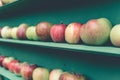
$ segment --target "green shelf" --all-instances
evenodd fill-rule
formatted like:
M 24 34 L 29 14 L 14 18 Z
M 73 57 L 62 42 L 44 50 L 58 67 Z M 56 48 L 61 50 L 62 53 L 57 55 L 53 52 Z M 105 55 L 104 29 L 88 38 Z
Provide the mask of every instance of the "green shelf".
M 24 80 L 22 78 L 17 76 L 9 71 L 1 67 L 0 68 L 0 75 L 1 75 L 9 79 L 10 80 Z
M 59 49 L 68 51 L 81 52 L 89 52 L 91 54 L 98 54 L 107 55 L 111 55 L 115 56 L 115 55 L 119 56 L 120 54 L 120 48 L 112 46 L 90 46 L 82 44 L 75 44 L 61 43 L 49 42 L 35 41 L 24 40 L 20 40 L 6 39 L 0 39 L 0 42 L 10 43 L 19 44 L 28 45 L 35 46 L 39 46 L 44 48 L 48 48 Z

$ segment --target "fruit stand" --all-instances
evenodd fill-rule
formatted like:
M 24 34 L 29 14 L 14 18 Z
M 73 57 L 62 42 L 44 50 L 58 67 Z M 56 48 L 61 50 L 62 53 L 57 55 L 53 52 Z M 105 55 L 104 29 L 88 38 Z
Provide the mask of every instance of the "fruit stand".
M 57 43 L 52 41 L 42 41 L 26 40 L 6 39 L 0 38 L 0 55 L 11 56 L 21 61 L 22 62 L 26 62 L 40 66 L 44 67 L 50 70 L 58 68 L 69 72 L 81 73 L 81 74 L 85 75 L 86 79 L 87 80 L 119 80 L 120 78 L 120 51 L 119 47 L 116 47 L 109 43 L 105 45 L 100 46 L 96 46 L 86 45 L 82 43 L 74 44 L 69 44 L 65 42 L 61 43 Z M 11 27 L 13 27 L 17 26 L 22 23 L 26 23 L 33 26 L 37 25 L 39 22 L 46 21 L 56 24 L 63 23 L 68 24 L 72 22 L 79 22 L 83 24 L 87 22 L 88 20 L 93 19 L 104 17 L 108 18 L 112 23 L 112 25 L 119 24 L 120 22 L 120 18 L 118 17 L 120 13 L 119 6 L 120 8 L 120 1 L 118 0 L 97 0 L 99 1 L 93 0 L 72 0 L 68 1 L 62 0 L 20 0 L 0 7 L 0 27 L 8 25 Z M 17 76 L 11 72 L 7 70 L 2 67 L 0 67 L 0 74 L 3 78 L 5 80 L 23 80 L 23 78 L 19 76 Z

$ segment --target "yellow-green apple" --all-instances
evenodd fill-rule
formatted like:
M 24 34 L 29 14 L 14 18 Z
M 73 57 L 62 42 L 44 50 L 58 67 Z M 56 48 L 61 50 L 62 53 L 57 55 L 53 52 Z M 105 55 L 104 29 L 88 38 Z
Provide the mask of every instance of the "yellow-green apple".
M 11 33 L 12 29 L 8 26 L 4 26 L 1 31 L 1 34 L 2 38 L 11 38 Z
M 37 34 L 36 31 L 36 26 L 31 26 L 27 28 L 26 35 L 27 39 L 32 40 L 40 40 L 40 39 Z
M 59 80 L 60 75 L 64 72 L 63 71 L 62 69 L 54 69 L 50 72 L 49 79 L 50 80 Z
M 13 59 L 14 61 L 14 57 L 5 57 L 5 58 L 2 62 L 2 66 L 7 69 L 8 69 L 8 65 Z
M 65 33 L 66 25 L 64 24 L 55 24 L 51 27 L 50 31 L 50 35 L 53 41 L 56 42 L 63 42 L 65 39 Z
M 2 66 L 2 63 L 6 56 L 1 55 L 0 58 L 0 66 Z
M 18 1 L 16 0 L 3 0 L 1 1 L 5 4 L 11 3 L 15 1 Z
M 17 37 L 20 39 L 26 39 L 26 31 L 28 27 L 28 24 L 23 23 L 21 24 L 20 24 L 17 30 Z
M 32 74 L 33 80 L 49 80 L 49 70 L 47 68 L 43 68 L 40 67 L 36 68 L 33 72 L 33 76 Z
M 120 32 L 120 24 L 116 24 L 112 29 L 110 33 L 110 39 L 113 45 L 116 46 L 120 47 L 120 36 L 119 38 Z
M 25 80 L 32 80 L 32 77 L 33 71 L 37 66 L 34 64 L 32 64 L 24 63 L 21 68 L 21 75 L 24 79 Z
M 82 26 L 80 33 L 81 39 L 83 42 L 84 43 L 90 45 L 102 45 L 106 43 L 109 39 L 110 35 L 110 33 L 112 26 L 111 22 L 106 18 L 101 18 L 97 19 L 94 19 L 90 20 L 85 24 Z
M 85 80 L 85 77 L 84 76 L 80 74 L 76 74 L 67 72 L 65 72 L 61 74 L 59 78 L 59 80 Z
M 46 41 L 50 39 L 50 30 L 52 26 L 52 24 L 48 22 L 40 22 L 37 26 L 36 28 L 36 32 L 38 36 L 39 36 L 42 41 Z
M 1 34 L 2 28 L 0 28 L 0 36 L 1 38 Z
M 67 27 L 65 31 L 65 40 L 67 43 L 71 43 L 75 44 L 80 42 L 80 31 L 82 24 L 77 22 L 72 22 L 74 23 L 70 23 Z
M 13 72 L 15 68 L 15 64 L 20 62 L 17 60 L 12 60 L 12 61 L 8 63 L 8 70 L 12 72 Z
M 13 39 L 18 39 L 17 35 L 17 31 L 18 27 L 14 27 L 13 29 L 12 27 L 11 35 Z

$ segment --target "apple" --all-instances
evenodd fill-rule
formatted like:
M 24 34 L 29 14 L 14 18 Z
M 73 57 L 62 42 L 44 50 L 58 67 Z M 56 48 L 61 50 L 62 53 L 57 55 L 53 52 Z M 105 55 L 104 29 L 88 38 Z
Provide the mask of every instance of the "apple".
M 36 68 L 33 72 L 33 76 L 32 74 L 33 80 L 49 80 L 49 70 L 47 68 L 43 68 L 40 67 Z
M 2 28 L 0 28 L 0 37 L 2 37 L 1 34 Z
M 65 72 L 61 74 L 59 78 L 59 80 L 85 80 L 85 77 L 83 75 L 79 74 L 75 74 L 67 72 Z
M 32 77 L 33 71 L 37 66 L 34 64 L 29 64 L 25 63 L 21 68 L 21 76 L 26 80 L 32 80 Z
M 80 33 L 81 39 L 83 42 L 84 43 L 90 45 L 102 45 L 106 43 L 109 39 L 110 35 L 110 33 L 112 26 L 111 22 L 106 18 L 101 18 L 97 19 L 94 19 L 90 20 L 85 24 L 82 26 Z
M 17 31 L 18 27 L 14 27 L 13 29 L 12 27 L 11 35 L 13 39 L 18 39 L 17 35 Z
M 2 63 L 6 56 L 2 56 L 1 54 L 0 59 L 0 66 L 2 66 Z
M 79 43 L 80 39 L 80 31 L 82 24 L 77 22 L 72 22 L 74 23 L 70 23 L 67 27 L 65 31 L 65 41 L 68 43 L 74 44 Z
M 21 76 L 21 70 L 23 66 L 28 65 L 27 62 L 22 62 L 24 63 L 19 62 L 15 64 L 14 67 L 13 71 L 17 76 Z
M 5 4 L 11 3 L 15 1 L 18 1 L 16 0 L 3 0 L 1 1 Z
M 30 26 L 32 27 L 27 28 L 26 35 L 27 39 L 32 40 L 39 40 L 40 39 L 37 34 L 36 31 L 36 27 L 34 26 Z
M 0 6 L 3 6 L 3 4 L 2 0 L 0 0 Z
M 59 69 L 54 69 L 50 72 L 49 79 L 50 80 L 59 80 L 60 75 L 63 73 L 63 70 Z
M 17 35 L 18 39 L 26 39 L 26 31 L 28 27 L 28 24 L 23 23 L 21 24 L 20 24 L 17 30 Z
M 6 26 L 2 28 L 1 33 L 2 38 L 11 38 L 11 33 L 12 29 L 8 26 Z
M 7 69 L 8 69 L 8 64 L 13 60 L 15 59 L 12 57 L 5 57 L 5 58 L 2 62 L 2 66 Z
M 40 22 L 36 27 L 36 32 L 38 36 L 42 41 L 46 41 L 50 39 L 50 30 L 52 26 L 52 24 L 48 22 Z
M 113 45 L 116 46 L 120 47 L 120 36 L 119 38 L 120 32 L 120 24 L 116 24 L 112 29 L 110 33 L 110 40 Z
M 15 64 L 20 62 L 17 60 L 12 60 L 12 61 L 8 63 L 8 70 L 12 72 L 13 72 L 15 68 Z
M 66 25 L 64 24 L 56 24 L 54 25 L 53 25 L 50 31 L 50 35 L 53 41 L 56 42 L 63 42 L 65 39 L 65 33 Z

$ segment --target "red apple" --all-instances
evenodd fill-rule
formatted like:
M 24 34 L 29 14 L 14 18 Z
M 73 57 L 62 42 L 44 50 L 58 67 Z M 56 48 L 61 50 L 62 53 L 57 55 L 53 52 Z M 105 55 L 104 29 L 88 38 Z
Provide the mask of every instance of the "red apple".
M 32 77 L 33 71 L 37 66 L 35 64 L 31 65 L 26 63 L 22 66 L 21 71 L 21 76 L 26 80 L 32 80 Z
M 22 63 L 19 62 L 14 65 L 14 69 L 13 72 L 18 76 L 22 75 L 21 74 L 21 67 Z
M 32 74 L 33 80 L 49 80 L 49 70 L 45 68 L 37 67 L 39 68 L 36 68 L 33 72 L 33 76 Z
M 112 26 L 111 22 L 107 19 L 105 18 L 98 18 L 100 19 L 95 19 L 89 20 L 86 24 L 85 23 L 81 29 L 80 35 L 81 39 L 83 42 L 84 43 L 90 45 L 102 45 L 106 43 L 109 39 L 110 35 L 110 33 Z
M 73 22 L 75 23 L 70 23 L 67 27 L 65 31 L 65 39 L 67 43 L 73 43 L 74 44 L 79 43 L 80 39 L 80 31 L 82 24 L 81 23 Z
M 61 74 L 59 78 L 59 80 L 85 80 L 85 77 L 84 76 L 80 74 L 76 74 L 65 72 Z
M 50 30 L 52 26 L 52 24 L 48 22 L 41 22 L 37 25 L 36 30 L 36 32 L 39 38 L 43 41 L 49 40 L 50 38 Z
M 0 56 L 0 66 L 2 66 L 2 63 L 6 56 Z
M 8 70 L 12 72 L 13 72 L 15 68 L 15 64 L 19 63 L 19 61 L 17 60 L 11 60 L 13 61 L 9 62 L 8 66 Z
M 59 80 L 60 75 L 63 73 L 63 70 L 59 69 L 54 69 L 50 72 L 49 79 L 50 80 Z
M 28 25 L 24 23 L 20 24 L 17 30 L 17 37 L 20 39 L 26 39 L 26 31 L 28 27 Z
M 63 42 L 65 39 L 65 33 L 66 25 L 64 24 L 56 24 L 54 25 L 53 25 L 50 31 L 50 33 L 51 37 L 54 42 Z
M 13 60 L 15 59 L 12 57 L 5 57 L 5 58 L 2 63 L 2 66 L 7 69 L 8 69 L 8 64 Z

